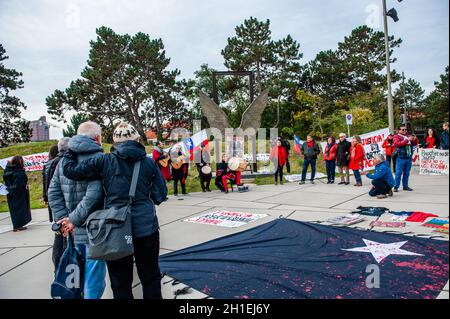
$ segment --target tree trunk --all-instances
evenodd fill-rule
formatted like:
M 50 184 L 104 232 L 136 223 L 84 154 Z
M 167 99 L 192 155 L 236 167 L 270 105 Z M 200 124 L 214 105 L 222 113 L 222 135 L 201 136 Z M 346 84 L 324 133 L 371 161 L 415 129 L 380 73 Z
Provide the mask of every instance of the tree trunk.
M 155 117 L 156 129 L 157 137 L 158 141 L 162 141 L 162 134 L 160 126 L 159 108 L 158 104 L 155 101 Z
M 262 92 L 261 76 L 260 69 L 260 63 L 261 62 L 257 61 L 257 80 L 256 78 L 257 84 L 257 88 L 258 94 L 259 96 Z

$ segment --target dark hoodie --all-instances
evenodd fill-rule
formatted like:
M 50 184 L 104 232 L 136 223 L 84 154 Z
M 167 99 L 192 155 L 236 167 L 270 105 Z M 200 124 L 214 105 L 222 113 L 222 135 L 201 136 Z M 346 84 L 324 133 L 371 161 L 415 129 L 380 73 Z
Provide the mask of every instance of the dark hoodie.
M 31 221 L 29 191 L 27 187 L 27 182 L 28 180 L 24 169 L 20 167 L 7 164 L 4 172 L 3 179 L 8 192 L 7 198 L 12 222 L 14 229 L 16 229 L 24 226 Z
M 135 197 L 132 204 L 132 213 L 131 217 L 134 237 L 139 238 L 148 236 L 157 231 L 159 227 L 154 202 L 158 204 L 165 200 L 167 196 L 167 189 L 163 178 L 160 171 L 153 160 L 147 156 L 144 146 L 138 142 L 132 141 L 125 141 L 125 142 L 114 144 L 111 149 L 111 153 L 76 163 L 76 155 L 69 150 L 65 156 L 63 164 L 64 175 L 71 179 L 78 180 L 97 178 L 102 179 L 105 192 L 105 209 L 125 206 L 129 200 L 129 192 L 135 161 L 142 161 L 136 191 Z

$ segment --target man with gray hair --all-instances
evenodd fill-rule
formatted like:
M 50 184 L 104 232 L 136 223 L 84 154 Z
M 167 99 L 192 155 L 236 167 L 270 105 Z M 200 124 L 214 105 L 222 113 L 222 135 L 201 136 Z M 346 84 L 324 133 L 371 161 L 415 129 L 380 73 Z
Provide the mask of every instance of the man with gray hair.
M 394 187 L 395 183 L 390 166 L 389 162 L 385 158 L 383 154 L 374 154 L 375 170 L 374 174 L 367 174 L 367 178 L 372 179 L 372 184 L 373 186 L 369 193 L 370 196 L 374 197 L 376 196 L 379 200 L 388 197 L 386 195 L 393 196 L 392 188 Z
M 48 191 L 49 204 L 54 215 L 54 220 L 61 224 L 62 222 L 72 226 L 70 230 L 74 237 L 74 242 L 78 251 L 83 255 L 85 260 L 84 281 L 84 299 L 101 299 L 106 285 L 105 281 L 106 269 L 106 265 L 105 261 L 88 259 L 89 242 L 85 228 L 83 226 L 88 216 L 96 210 L 103 208 L 103 186 L 101 180 L 85 181 L 77 181 L 71 180 L 64 176 L 63 171 L 63 164 L 66 159 L 62 158 L 56 169 Z M 100 126 L 94 122 L 89 121 L 81 124 L 77 131 L 77 135 L 73 137 L 68 141 L 61 142 L 61 146 L 77 154 L 77 160 L 81 161 L 99 156 L 102 156 L 103 151 L 101 147 L 102 138 Z

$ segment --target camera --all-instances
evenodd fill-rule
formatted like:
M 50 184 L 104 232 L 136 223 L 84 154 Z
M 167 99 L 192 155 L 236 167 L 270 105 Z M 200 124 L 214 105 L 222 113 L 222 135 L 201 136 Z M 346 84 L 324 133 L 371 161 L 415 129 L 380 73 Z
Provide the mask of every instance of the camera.
M 52 231 L 59 235 L 61 235 L 61 229 L 62 225 L 61 224 L 53 223 L 51 226 Z

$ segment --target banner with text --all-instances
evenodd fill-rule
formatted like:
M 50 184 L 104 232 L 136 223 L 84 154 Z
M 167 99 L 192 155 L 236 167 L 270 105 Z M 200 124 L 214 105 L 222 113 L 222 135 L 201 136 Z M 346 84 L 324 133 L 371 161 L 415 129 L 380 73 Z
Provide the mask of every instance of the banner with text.
M 219 226 L 233 228 L 242 226 L 257 220 L 269 216 L 266 214 L 258 214 L 238 212 L 220 211 L 216 211 L 214 212 L 208 213 L 198 216 L 190 218 L 184 220 L 185 222 L 196 223 Z
M 360 135 L 365 151 L 366 155 L 366 159 L 364 162 L 364 171 L 373 170 L 375 166 L 374 159 L 375 154 L 381 154 L 385 155 L 385 151 L 382 147 L 383 142 L 389 134 L 389 128 L 383 129 L 364 134 Z M 327 142 L 321 142 L 322 150 L 326 150 L 325 149 Z M 351 138 L 346 139 L 351 143 Z
M 449 175 L 449 150 L 425 149 L 419 149 L 420 167 L 420 175 Z
M 40 153 L 24 156 L 23 155 L 25 171 L 38 171 L 42 170 L 44 165 L 48 160 L 48 152 L 42 152 L 44 153 Z M 10 158 L 0 159 L 0 165 L 4 170 L 8 162 L 13 157 L 8 157 Z

